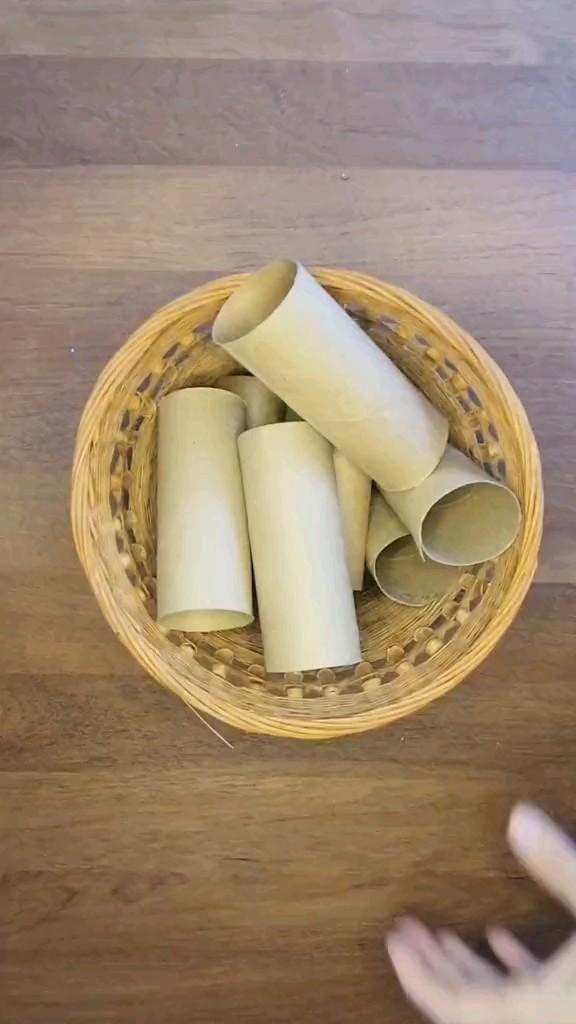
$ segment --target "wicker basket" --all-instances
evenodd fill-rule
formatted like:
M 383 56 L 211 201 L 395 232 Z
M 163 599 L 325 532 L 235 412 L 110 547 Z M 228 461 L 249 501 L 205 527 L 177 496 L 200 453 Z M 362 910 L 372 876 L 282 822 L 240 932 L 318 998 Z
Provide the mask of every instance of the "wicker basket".
M 524 410 L 505 377 L 479 345 L 443 314 L 404 291 L 356 272 L 318 268 L 315 275 L 450 419 L 452 440 L 496 477 L 507 481 L 519 497 L 525 514 L 521 534 L 511 549 L 496 561 L 465 571 L 446 597 L 422 610 L 389 603 L 372 585 L 358 597 L 358 612 L 365 660 L 355 668 L 271 676 L 265 673 L 258 624 L 231 633 L 193 634 L 163 633 L 155 622 L 155 564 L 156 412 L 158 399 L 176 387 L 213 383 L 233 368 L 229 357 L 210 342 L 211 323 L 219 308 L 245 275 L 223 278 L 195 290 L 162 308 L 137 330 L 105 368 L 86 407 L 79 429 L 73 470 L 72 523 L 77 550 L 98 601 L 112 629 L 153 677 L 198 711 L 248 731 L 312 739 L 332 738 L 381 726 L 420 709 L 458 684 L 486 657 L 513 620 L 533 577 L 541 535 L 543 495 L 538 450 Z

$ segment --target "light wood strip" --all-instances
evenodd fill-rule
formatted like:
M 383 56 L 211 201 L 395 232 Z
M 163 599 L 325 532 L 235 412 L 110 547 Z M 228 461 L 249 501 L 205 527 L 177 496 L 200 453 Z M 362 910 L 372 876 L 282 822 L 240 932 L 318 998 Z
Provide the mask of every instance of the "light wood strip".
M 271 255 L 294 254 L 306 262 L 346 263 L 409 285 L 424 272 L 444 283 L 461 302 L 472 301 L 487 279 L 502 275 L 501 289 L 525 290 L 525 304 L 510 303 L 516 318 L 528 322 L 545 292 L 524 287 L 527 274 L 546 276 L 546 299 L 555 312 L 569 308 L 563 289 L 573 275 L 576 193 L 572 174 L 538 171 L 433 171 L 349 168 L 344 179 L 335 169 L 262 167 L 157 168 L 143 167 L 75 167 L 64 170 L 0 170 L 0 204 L 11 216 L 0 236 L 0 258 L 4 272 L 9 257 L 12 277 L 23 269 L 52 270 L 219 272 L 250 267 Z M 469 293 L 462 297 L 454 279 L 466 273 Z M 485 291 L 484 308 L 488 313 L 494 304 L 491 292 Z
M 410 61 L 539 65 L 552 62 L 574 64 L 576 48 L 576 31 L 568 15 L 568 5 L 558 0 L 540 4 L 529 0 L 490 0 L 480 6 L 475 0 L 443 0 L 442 4 L 432 4 L 426 0 L 339 0 L 329 3 L 313 0 L 305 4 L 280 0 L 193 0 L 98 0 L 9 0 L 3 0 L 0 16 L 0 52 L 46 55 L 141 57 L 169 57 L 271 60 L 280 59 Z

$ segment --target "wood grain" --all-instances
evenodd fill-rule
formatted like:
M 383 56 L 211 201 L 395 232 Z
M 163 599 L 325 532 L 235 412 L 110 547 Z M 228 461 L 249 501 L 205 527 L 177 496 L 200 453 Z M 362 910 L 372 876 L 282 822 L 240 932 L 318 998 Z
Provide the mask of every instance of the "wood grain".
M 295 3 L 290 0 L 250 0 L 241 4 L 234 0 L 100 0 L 97 6 L 89 0 L 3 0 L 0 16 L 0 52 L 42 55 L 168 57 L 271 60 L 293 59 L 400 62 L 404 60 L 445 63 L 477 63 L 530 65 L 554 63 L 575 66 L 576 34 L 570 1 L 544 4 L 534 0 L 491 0 L 480 5 L 474 0 L 444 0 L 440 6 L 424 0 L 344 0 Z
M 4 126 L 0 163 L 13 166 L 64 166 L 87 163 L 174 165 L 220 164 L 245 166 L 277 164 L 301 167 L 309 164 L 375 167 L 481 167 L 574 169 L 576 165 L 576 135 L 573 118 L 575 75 L 569 68 L 549 67 L 371 62 L 257 61 L 103 58 L 96 60 L 76 58 L 0 56 L 0 118 Z
M 165 0 L 4 0 L 0 7 L 0 351 L 0 607 L 3 639 L 0 675 L 0 977 L 2 1024 L 198 1024 L 417 1021 L 395 984 L 383 950 L 383 932 L 395 915 L 413 909 L 478 941 L 487 920 L 511 924 L 543 951 L 565 934 L 567 920 L 527 881 L 504 847 L 505 815 L 516 798 L 532 797 L 574 826 L 576 608 L 575 211 L 574 59 L 576 27 L 568 1 L 348 0 L 304 4 L 275 0 Z M 227 735 L 234 749 L 226 749 L 182 706 L 145 677 L 107 628 L 77 566 L 68 531 L 68 477 L 76 423 L 96 376 L 126 335 L 157 306 L 219 273 L 255 266 L 278 253 L 367 270 L 403 285 L 442 307 L 475 334 L 502 365 L 525 403 L 542 446 L 548 517 L 538 582 L 506 638 L 473 678 L 426 712 L 382 732 L 324 746 Z

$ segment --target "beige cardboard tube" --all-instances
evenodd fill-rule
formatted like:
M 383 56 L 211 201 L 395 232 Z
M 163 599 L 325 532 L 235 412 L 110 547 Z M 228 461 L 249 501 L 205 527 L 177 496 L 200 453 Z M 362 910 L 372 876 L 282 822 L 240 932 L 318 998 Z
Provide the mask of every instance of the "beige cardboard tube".
M 285 409 L 285 404 L 260 381 L 256 377 L 244 375 L 234 375 L 221 378 L 217 383 L 217 387 L 222 388 L 238 395 L 246 402 L 246 429 L 248 429 L 281 421 L 284 417 Z
M 380 494 L 375 492 L 372 499 L 367 541 L 366 562 L 375 581 L 382 592 L 395 602 L 414 607 L 424 606 L 446 593 L 459 574 L 458 568 L 437 563 L 421 557 L 413 539 L 404 525 L 386 503 Z
M 362 591 L 366 553 L 366 543 L 372 484 L 372 480 L 348 460 L 340 451 L 334 450 L 333 455 L 337 490 L 342 520 L 348 565 L 354 591 Z
M 302 417 L 292 409 L 286 406 L 286 412 L 284 418 L 286 422 L 301 421 Z
M 315 279 L 298 262 L 278 261 L 249 277 L 225 303 L 214 321 L 213 338 L 235 359 L 257 376 L 294 411 L 311 424 L 353 463 L 385 489 L 399 491 L 414 487 L 429 475 L 442 457 L 448 434 L 448 422 Z
M 449 445 L 438 467 L 423 483 L 411 490 L 400 493 L 383 493 L 386 499 L 409 530 L 421 553 L 440 563 L 459 566 L 470 565 L 496 557 L 505 551 L 514 541 L 521 523 L 521 512 L 518 500 L 511 490 L 488 475 L 458 450 Z
M 301 421 L 256 428 L 241 435 L 239 445 L 266 667 L 269 672 L 290 672 L 357 663 L 361 658 L 354 602 L 346 559 L 331 447 L 312 427 Z
M 199 633 L 245 626 L 253 620 L 251 566 L 248 535 L 237 446 L 237 439 L 245 424 L 245 404 L 239 397 L 223 390 L 212 388 L 190 388 L 171 393 L 159 402 L 158 498 L 158 623 L 165 628 Z

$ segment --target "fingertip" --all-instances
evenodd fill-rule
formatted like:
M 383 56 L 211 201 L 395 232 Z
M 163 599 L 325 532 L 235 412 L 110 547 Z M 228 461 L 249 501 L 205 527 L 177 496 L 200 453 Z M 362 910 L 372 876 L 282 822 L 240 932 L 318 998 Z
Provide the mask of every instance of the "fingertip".
M 395 936 L 397 938 L 406 938 L 411 935 L 421 927 L 420 922 L 416 919 L 408 915 L 404 915 L 394 920 L 392 927 L 390 930 L 389 935 Z
M 512 848 L 522 851 L 533 848 L 540 840 L 542 833 L 549 821 L 546 815 L 536 805 L 526 802 L 519 802 L 514 807 L 510 816 L 508 828 L 508 839 Z
M 415 944 L 425 930 L 425 926 L 416 919 L 408 916 L 404 916 L 396 920 L 386 937 L 386 943 L 389 949 L 391 944 L 396 952 L 403 954 L 409 952 L 413 952 Z
M 392 947 L 395 947 L 398 940 L 398 933 L 393 927 L 384 934 L 384 944 L 390 956 Z
M 398 962 L 402 957 L 402 955 L 406 950 L 407 946 L 401 935 L 396 931 L 393 930 L 385 936 L 385 943 L 388 954 L 395 968 L 397 968 Z
M 487 926 L 484 931 L 487 943 L 494 954 L 498 957 L 498 949 L 501 948 L 502 940 L 506 938 L 506 930 L 498 926 Z
M 421 924 L 418 920 L 410 915 L 403 915 L 395 920 L 395 928 L 398 930 L 412 929 L 415 925 L 417 927 Z

